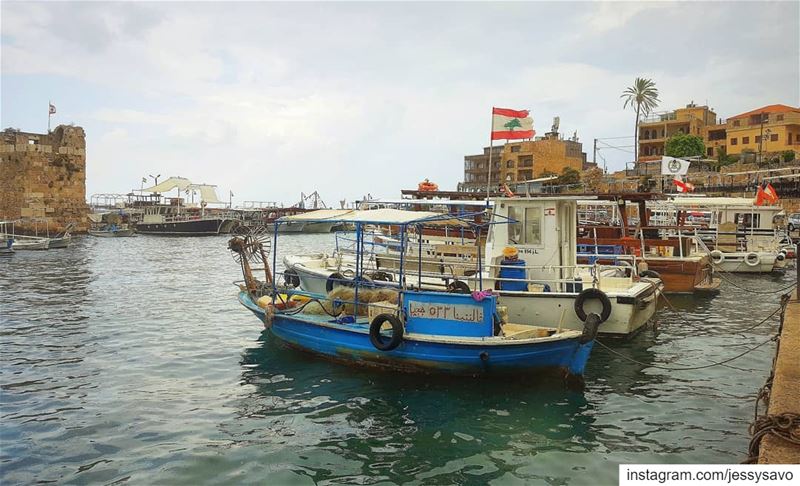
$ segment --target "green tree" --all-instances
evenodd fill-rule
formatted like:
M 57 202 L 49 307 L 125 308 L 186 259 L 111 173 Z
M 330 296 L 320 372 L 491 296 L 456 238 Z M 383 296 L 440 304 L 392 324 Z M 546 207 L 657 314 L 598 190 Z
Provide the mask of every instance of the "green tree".
M 666 141 L 665 148 L 665 155 L 672 157 L 690 157 L 703 156 L 705 152 L 705 146 L 702 138 L 698 136 L 686 134 L 675 134 Z
M 782 161 L 786 163 L 794 161 L 796 157 L 795 154 L 796 153 L 792 150 L 788 150 L 782 153 Z
M 636 112 L 635 124 L 634 153 L 634 161 L 638 161 L 638 128 L 641 117 L 646 117 L 658 104 L 658 90 L 655 84 L 651 79 L 641 78 L 637 77 L 633 85 L 625 89 L 621 96 L 625 101 L 623 107 L 624 110 L 630 105 Z
M 569 185 L 576 184 L 580 183 L 581 177 L 581 173 L 575 169 L 568 167 L 564 167 L 561 174 L 558 179 L 558 185 Z
M 520 119 L 515 118 L 502 125 L 506 128 L 511 131 L 513 131 L 515 127 L 516 128 L 521 128 L 521 124 L 519 120 Z

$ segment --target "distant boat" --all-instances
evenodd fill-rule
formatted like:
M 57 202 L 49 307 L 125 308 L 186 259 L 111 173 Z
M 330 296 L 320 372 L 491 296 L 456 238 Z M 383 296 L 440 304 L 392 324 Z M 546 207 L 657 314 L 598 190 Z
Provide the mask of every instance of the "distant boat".
M 102 227 L 88 230 L 88 234 L 93 236 L 100 237 L 130 237 L 134 235 L 134 230 L 126 225 L 119 226 L 115 225 L 107 225 Z
M 70 223 L 65 227 L 64 231 L 49 239 L 49 249 L 58 248 L 67 248 L 71 242 L 72 237 L 71 234 L 71 230 L 75 227 L 75 223 Z

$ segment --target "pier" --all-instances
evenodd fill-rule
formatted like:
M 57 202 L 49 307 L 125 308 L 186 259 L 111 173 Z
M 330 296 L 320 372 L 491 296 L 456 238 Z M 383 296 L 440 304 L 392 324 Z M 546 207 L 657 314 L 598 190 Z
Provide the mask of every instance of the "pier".
M 786 306 L 772 374 L 759 396 L 766 396 L 768 402 L 767 413 L 757 417 L 750 429 L 754 439 L 751 443 L 751 455 L 758 448 L 758 464 L 800 464 L 800 365 L 800 303 L 796 288 L 791 299 Z

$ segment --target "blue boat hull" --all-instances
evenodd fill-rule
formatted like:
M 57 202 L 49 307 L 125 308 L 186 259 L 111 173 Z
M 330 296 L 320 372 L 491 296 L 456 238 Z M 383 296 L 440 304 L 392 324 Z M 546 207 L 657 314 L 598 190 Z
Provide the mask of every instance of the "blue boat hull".
M 292 347 L 340 361 L 361 365 L 430 373 L 435 372 L 476 375 L 495 373 L 539 372 L 556 370 L 569 375 L 582 376 L 592 348 L 593 341 L 581 344 L 578 338 L 515 343 L 507 341 L 490 343 L 476 339 L 473 343 L 456 342 L 431 336 L 407 336 L 399 347 L 391 351 L 379 351 L 371 344 L 367 324 L 337 324 L 321 317 L 319 323 L 312 320 L 319 316 L 274 314 L 269 330 L 272 335 Z M 265 313 L 243 292 L 239 297 L 241 303 L 263 320 Z

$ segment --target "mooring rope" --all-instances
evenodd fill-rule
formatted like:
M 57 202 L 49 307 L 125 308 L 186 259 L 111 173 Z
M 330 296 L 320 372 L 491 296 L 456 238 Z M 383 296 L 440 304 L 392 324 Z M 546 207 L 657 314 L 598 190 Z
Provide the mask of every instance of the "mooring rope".
M 748 449 L 749 456 L 743 463 L 756 463 L 759 457 L 761 440 L 766 436 L 770 435 L 776 437 L 792 444 L 800 446 L 800 415 L 789 412 L 779 414 L 765 415 L 757 418 L 750 426 L 748 430 L 752 437 Z
M 733 273 L 722 269 L 718 266 L 712 261 L 712 266 L 714 267 L 715 273 L 719 273 L 720 277 L 738 289 L 746 291 L 751 293 L 762 294 L 773 294 L 786 291 L 794 288 L 797 284 L 796 282 L 789 285 L 781 289 L 765 291 L 750 289 L 742 286 L 738 284 L 732 279 L 726 276 L 727 273 Z
M 739 358 L 759 348 L 772 341 L 779 341 L 779 335 L 775 335 L 768 339 L 749 349 L 728 359 L 718 362 L 714 362 L 706 365 L 690 367 L 671 367 L 642 362 L 614 350 L 598 340 L 594 340 L 600 346 L 613 354 L 630 362 L 648 367 L 656 368 L 671 371 L 683 371 L 703 369 L 726 364 Z
M 783 311 L 788 304 L 791 294 L 788 293 L 781 296 L 781 303 L 778 308 L 766 317 L 757 323 L 745 329 L 736 331 L 740 333 L 746 332 L 756 328 L 767 321 L 778 313 Z M 660 295 L 669 308 L 686 324 L 697 330 L 704 330 L 706 329 L 696 325 L 684 317 L 680 311 L 674 306 L 664 293 Z

